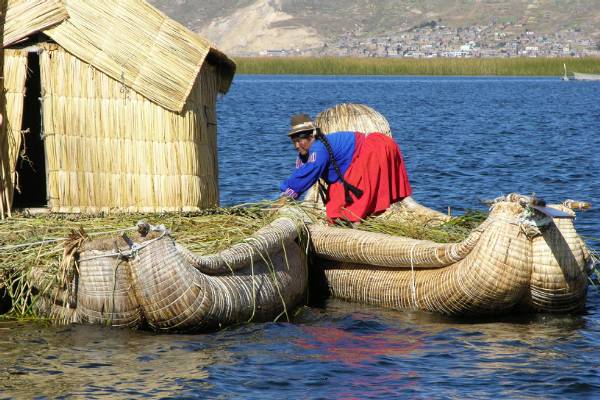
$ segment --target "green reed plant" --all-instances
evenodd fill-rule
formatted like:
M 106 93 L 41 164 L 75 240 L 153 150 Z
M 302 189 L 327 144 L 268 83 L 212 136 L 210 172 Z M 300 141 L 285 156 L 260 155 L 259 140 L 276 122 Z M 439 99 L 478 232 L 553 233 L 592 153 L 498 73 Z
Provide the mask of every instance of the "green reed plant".
M 237 64 L 237 72 L 243 74 L 296 74 L 319 75 L 390 75 L 493 76 L 563 76 L 565 63 L 569 72 L 600 73 L 600 58 L 528 58 L 524 57 L 502 58 L 433 58 L 429 59 L 395 58 L 362 58 L 340 57 L 240 57 L 235 60 Z

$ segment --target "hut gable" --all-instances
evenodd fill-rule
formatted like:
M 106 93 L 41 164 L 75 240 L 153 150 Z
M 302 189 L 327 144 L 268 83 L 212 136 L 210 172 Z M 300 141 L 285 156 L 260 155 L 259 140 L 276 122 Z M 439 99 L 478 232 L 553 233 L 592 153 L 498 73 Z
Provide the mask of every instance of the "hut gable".
M 210 53 L 218 67 L 221 80 L 219 90 L 223 93 L 227 92 L 235 70 L 235 64 L 206 40 L 165 15 L 142 0 L 57 0 L 41 1 L 39 6 L 27 8 L 25 5 L 38 2 L 10 0 L 7 12 L 7 27 L 12 37 L 21 38 L 35 31 L 34 26 L 56 42 L 67 51 L 160 106 L 172 111 L 181 112 L 203 64 Z M 37 17 L 40 21 L 27 22 L 33 17 Z M 44 11 L 51 17 L 48 21 Z

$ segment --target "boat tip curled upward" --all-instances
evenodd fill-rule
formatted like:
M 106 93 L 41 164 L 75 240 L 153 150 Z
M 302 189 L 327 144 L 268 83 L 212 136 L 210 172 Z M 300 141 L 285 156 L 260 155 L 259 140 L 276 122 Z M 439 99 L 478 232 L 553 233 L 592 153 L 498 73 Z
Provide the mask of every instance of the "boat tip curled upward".
M 583 211 L 591 209 L 592 205 L 590 202 L 568 199 L 563 202 L 564 206 L 573 210 L 581 210 Z

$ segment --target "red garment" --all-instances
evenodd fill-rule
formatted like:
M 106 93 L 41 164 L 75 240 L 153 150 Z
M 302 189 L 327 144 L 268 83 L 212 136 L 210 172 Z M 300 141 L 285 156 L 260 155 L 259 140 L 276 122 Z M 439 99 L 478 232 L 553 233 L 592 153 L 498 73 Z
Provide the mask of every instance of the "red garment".
M 352 161 L 344 175 L 345 180 L 363 191 L 363 195 L 358 199 L 351 193 L 354 203 L 346 205 L 343 185 L 341 181 L 335 182 L 329 186 L 329 200 L 326 206 L 326 212 L 329 220 L 340 219 L 356 222 L 370 215 L 381 213 L 387 209 L 391 204 L 411 195 L 412 191 L 407 175 L 403 158 L 399 148 L 393 139 L 380 133 L 371 133 L 367 136 L 356 131 L 355 136 L 355 148 Z

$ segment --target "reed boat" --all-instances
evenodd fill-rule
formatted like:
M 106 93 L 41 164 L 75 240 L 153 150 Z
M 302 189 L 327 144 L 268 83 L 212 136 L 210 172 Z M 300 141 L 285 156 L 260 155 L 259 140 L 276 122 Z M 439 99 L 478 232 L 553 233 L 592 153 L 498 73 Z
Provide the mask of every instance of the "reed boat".
M 139 225 L 139 236 L 89 240 L 76 244 L 77 273 L 63 290 L 46 290 L 36 303 L 37 312 L 55 320 L 116 326 L 145 327 L 158 331 L 207 331 L 246 322 L 274 321 L 290 315 L 297 306 L 305 304 L 308 279 L 306 244 L 312 258 L 313 279 L 324 279 L 329 295 L 343 300 L 397 309 L 416 309 L 450 315 L 477 315 L 525 312 L 577 312 L 584 309 L 592 256 L 573 226 L 574 209 L 585 208 L 587 204 L 571 201 L 544 208 L 556 211 L 556 218 L 537 211 L 530 197 L 513 194 L 495 200 L 488 217 L 463 240 L 455 243 L 441 243 L 329 225 L 324 221 L 308 217 L 303 206 L 284 209 L 285 214 L 243 241 L 217 254 L 199 256 L 176 243 L 164 226 Z M 437 224 L 447 222 L 449 217 L 408 198 L 394 206 L 379 218 L 391 220 L 400 215 Z M 298 236 L 302 230 L 307 230 L 309 243 L 304 243 Z
M 147 328 L 157 331 L 174 331 L 183 332 L 208 331 L 246 322 L 275 321 L 288 318 L 298 305 L 304 304 L 308 277 L 305 251 L 301 247 L 297 221 L 282 216 L 241 242 L 213 255 L 199 256 L 176 243 L 164 226 L 139 225 L 140 234 L 136 238 L 120 237 L 84 241 L 76 244 L 77 271 L 67 287 L 57 288 L 38 287 L 41 293 L 35 303 L 36 313 L 64 323 L 79 323 L 100 324 L 118 327 Z M 37 271 L 38 278 L 33 281 L 42 282 L 41 271 Z
M 324 271 L 324 277 L 331 296 L 350 301 L 398 309 L 415 309 L 451 315 L 479 315 L 518 312 L 549 312 L 564 313 L 581 311 L 585 305 L 589 271 L 593 263 L 590 252 L 573 226 L 574 209 L 589 206 L 580 202 L 567 201 L 563 204 L 544 207 L 560 217 L 551 217 L 532 208 L 530 197 L 512 194 L 498 200 L 492 205 L 489 217 L 464 240 L 456 243 L 441 244 L 428 241 L 314 224 L 309 227 L 312 250 L 317 257 L 314 268 Z
M 313 282 L 321 277 L 331 297 L 397 309 L 415 309 L 451 315 L 479 315 L 520 312 L 579 312 L 585 307 L 589 273 L 594 263 L 592 254 L 574 228 L 575 211 L 589 207 L 587 203 L 568 200 L 561 204 L 546 206 L 538 199 L 513 194 L 496 199 L 492 204 L 489 216 L 462 240 L 451 243 L 438 243 L 431 241 L 330 225 L 317 216 L 323 211 L 317 197 L 309 194 L 303 204 L 280 209 L 278 217 L 238 243 L 214 254 L 199 255 L 177 242 L 165 226 L 139 223 L 136 235 L 94 239 L 82 234 L 75 235 L 65 243 L 63 259 L 59 268 L 34 268 L 12 280 L 20 293 L 31 291 L 20 304 L 23 313 L 30 305 L 36 314 L 63 323 L 86 323 L 170 331 L 207 331 L 246 322 L 273 321 L 289 318 L 292 312 L 306 301 L 310 258 Z M 390 133 L 382 116 L 366 106 L 342 105 L 320 115 L 319 126 L 332 130 L 349 130 L 358 125 L 354 118 L 366 118 L 360 129 Z M 392 222 L 399 218 L 431 224 L 446 224 L 452 217 L 420 204 L 411 197 L 407 197 L 376 218 Z M 38 263 L 39 254 L 53 251 L 33 248 L 33 256 L 22 260 Z M 1 256 L 9 259 L 10 252 Z
M 495 200 L 488 218 L 465 239 L 459 242 L 445 244 L 354 229 L 350 230 L 319 224 L 310 224 L 311 249 L 316 258 L 314 267 L 316 271 L 323 271 L 322 278 L 330 294 L 340 299 L 400 309 L 417 309 L 451 315 L 474 315 L 516 312 L 567 312 L 578 311 L 584 308 L 588 283 L 588 273 L 593 263 L 590 252 L 576 231 L 573 224 L 574 210 L 587 208 L 590 204 L 570 200 L 550 207 L 541 207 L 534 198 L 512 194 Z M 316 124 L 326 133 L 349 130 L 368 132 L 376 131 L 391 135 L 389 123 L 380 113 L 365 105 L 341 104 L 325 110 L 316 117 Z M 408 219 L 438 223 L 449 222 L 449 216 L 427 207 L 408 197 L 385 212 L 392 218 L 400 210 Z M 323 207 L 314 189 L 306 198 L 317 207 Z
M 570 79 L 575 80 L 598 81 L 600 81 L 600 74 L 596 74 L 584 73 L 573 72 L 573 77 Z

